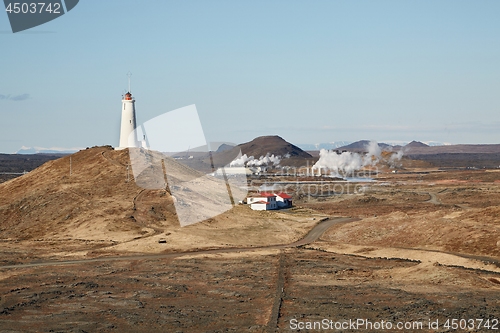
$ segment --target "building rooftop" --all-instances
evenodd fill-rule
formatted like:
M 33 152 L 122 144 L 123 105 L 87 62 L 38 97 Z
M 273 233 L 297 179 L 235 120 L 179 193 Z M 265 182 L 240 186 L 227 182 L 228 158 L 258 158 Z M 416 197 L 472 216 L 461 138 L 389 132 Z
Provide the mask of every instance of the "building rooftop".
M 263 193 L 256 193 L 248 195 L 248 197 L 254 198 L 267 197 L 275 197 L 276 195 L 271 193 L 265 192 L 261 192 Z
M 263 201 L 256 201 L 258 202 L 254 202 L 250 204 L 264 204 L 268 205 L 272 203 L 264 201 Z

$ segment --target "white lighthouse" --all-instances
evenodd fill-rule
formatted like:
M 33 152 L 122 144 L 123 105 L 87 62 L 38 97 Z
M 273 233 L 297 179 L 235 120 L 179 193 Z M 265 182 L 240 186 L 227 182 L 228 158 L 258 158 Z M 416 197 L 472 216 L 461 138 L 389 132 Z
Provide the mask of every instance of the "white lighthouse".
M 139 147 L 139 144 L 137 140 L 136 127 L 135 101 L 129 90 L 123 97 L 122 102 L 121 130 L 120 128 L 120 140 L 118 150 L 127 148 L 132 147 Z

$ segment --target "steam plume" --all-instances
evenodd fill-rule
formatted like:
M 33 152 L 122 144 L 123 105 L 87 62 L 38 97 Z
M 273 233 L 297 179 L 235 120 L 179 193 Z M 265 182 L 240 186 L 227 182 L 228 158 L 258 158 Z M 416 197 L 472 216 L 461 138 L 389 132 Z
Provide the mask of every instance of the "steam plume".
M 230 163 L 230 167 L 256 166 L 268 165 L 272 165 L 276 166 L 280 164 L 282 158 L 280 155 L 274 156 L 276 155 L 268 153 L 264 156 L 262 156 L 258 159 L 254 158 L 254 156 L 247 156 L 247 154 L 242 155 L 241 157 L 235 160 Z M 287 153 L 284 158 L 291 157 Z
M 320 157 L 313 167 L 313 170 L 324 169 L 331 171 L 334 175 L 339 176 L 352 175 L 356 171 L 368 166 L 373 166 L 380 162 L 382 158 L 382 150 L 376 141 L 371 141 L 366 147 L 368 151 L 367 155 L 350 152 L 344 152 L 340 154 L 333 150 L 320 149 Z M 396 161 L 401 159 L 403 155 L 403 151 L 401 149 L 399 152 L 391 154 L 389 161 L 393 166 Z

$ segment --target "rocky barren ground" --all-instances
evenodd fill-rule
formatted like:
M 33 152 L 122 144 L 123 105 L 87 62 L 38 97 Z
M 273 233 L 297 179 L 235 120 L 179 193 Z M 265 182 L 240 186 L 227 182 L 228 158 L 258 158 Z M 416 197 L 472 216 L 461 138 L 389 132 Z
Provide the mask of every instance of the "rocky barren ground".
M 243 205 L 208 221 L 182 228 L 177 223 L 169 194 L 158 190 L 144 191 L 126 180 L 126 152 L 98 148 L 80 152 L 73 160 L 73 178 L 68 177 L 67 158 L 50 162 L 29 175 L 1 184 L 0 207 L 2 219 L 0 226 L 0 332 L 315 332 L 319 329 L 299 329 L 292 325 L 326 319 L 338 322 L 360 319 L 376 322 L 422 322 L 422 328 L 392 329 L 403 332 L 492 332 L 492 324 L 500 317 L 500 219 L 500 173 L 494 170 L 440 171 L 436 168 L 419 165 L 402 173 L 379 173 L 378 182 L 363 184 L 363 191 L 353 194 L 300 197 L 294 210 L 278 212 L 255 212 Z M 327 216 L 356 218 L 333 225 L 313 243 L 285 247 L 265 248 L 270 244 L 290 244 L 301 238 Z M 455 330 L 443 326 L 448 319 L 490 320 L 490 329 L 477 326 Z M 334 330 L 346 332 L 381 331 L 361 328 Z M 429 323 L 437 320 L 439 328 L 429 328 Z M 226 249 L 207 253 L 206 249 Z

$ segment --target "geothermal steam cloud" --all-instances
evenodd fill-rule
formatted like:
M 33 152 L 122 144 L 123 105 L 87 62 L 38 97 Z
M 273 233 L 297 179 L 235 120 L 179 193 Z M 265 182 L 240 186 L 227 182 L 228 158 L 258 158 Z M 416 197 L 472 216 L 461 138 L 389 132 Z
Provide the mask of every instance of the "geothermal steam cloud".
M 382 152 L 377 142 L 371 141 L 367 146 L 368 153 L 365 156 L 358 153 L 346 152 L 339 154 L 333 150 L 332 151 L 324 149 L 320 149 L 320 157 L 313 167 L 313 170 L 317 170 L 326 169 L 331 171 L 336 176 L 348 175 L 367 166 L 375 166 L 382 158 Z M 392 165 L 403 157 L 403 152 L 401 149 L 400 151 L 391 155 L 388 162 Z
M 254 158 L 254 156 L 249 157 L 245 154 L 230 163 L 230 167 L 241 167 L 246 166 L 248 167 L 253 166 L 272 165 L 276 166 L 280 164 L 282 158 L 280 155 L 274 156 L 276 155 L 268 153 L 264 156 L 262 156 L 258 159 Z M 287 153 L 284 158 L 288 158 L 291 156 Z

